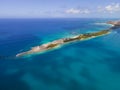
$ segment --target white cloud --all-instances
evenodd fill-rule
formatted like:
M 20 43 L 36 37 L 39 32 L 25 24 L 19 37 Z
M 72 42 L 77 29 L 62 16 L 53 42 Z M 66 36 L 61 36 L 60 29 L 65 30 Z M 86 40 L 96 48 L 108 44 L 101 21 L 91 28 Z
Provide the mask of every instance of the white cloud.
M 65 13 L 70 14 L 86 14 L 90 13 L 90 10 L 86 9 L 80 10 L 82 9 L 69 8 L 71 9 L 66 10 Z
M 120 10 L 120 4 L 118 3 L 115 4 L 115 3 L 102 7 L 98 7 L 98 11 L 101 12 L 108 13 L 112 13 L 119 12 Z
M 111 12 L 112 13 L 113 12 L 120 11 L 120 4 L 118 2 L 117 4 L 109 5 L 105 7 L 105 10 Z
M 80 11 L 81 10 L 72 8 L 67 10 L 66 9 L 65 13 L 76 14 L 80 13 Z

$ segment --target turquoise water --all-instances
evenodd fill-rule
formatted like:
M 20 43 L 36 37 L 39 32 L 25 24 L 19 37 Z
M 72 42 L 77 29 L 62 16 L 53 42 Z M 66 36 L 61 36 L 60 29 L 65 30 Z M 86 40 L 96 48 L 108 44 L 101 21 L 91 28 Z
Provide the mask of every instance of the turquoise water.
M 112 26 L 103 23 L 107 21 L 114 19 L 1 19 L 0 22 L 0 90 L 120 90 L 120 29 L 114 30 L 111 34 L 104 36 L 84 41 L 72 43 L 65 45 L 60 48 L 41 54 L 33 55 L 29 57 L 25 58 L 13 58 L 16 54 L 27 50 L 34 46 L 49 42 L 56 39 L 73 36 L 82 33 L 93 32 L 106 29 Z

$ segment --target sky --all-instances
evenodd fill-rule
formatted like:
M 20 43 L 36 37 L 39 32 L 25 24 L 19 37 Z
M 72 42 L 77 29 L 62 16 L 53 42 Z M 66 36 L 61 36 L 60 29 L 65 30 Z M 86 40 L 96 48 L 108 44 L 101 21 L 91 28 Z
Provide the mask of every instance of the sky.
M 120 18 L 120 0 L 0 0 L 0 18 Z

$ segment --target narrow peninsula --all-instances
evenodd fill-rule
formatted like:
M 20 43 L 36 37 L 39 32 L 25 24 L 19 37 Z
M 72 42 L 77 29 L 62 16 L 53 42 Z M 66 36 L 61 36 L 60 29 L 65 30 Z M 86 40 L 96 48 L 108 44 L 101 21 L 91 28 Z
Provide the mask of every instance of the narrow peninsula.
M 80 41 L 88 39 L 90 39 L 105 35 L 110 33 L 113 29 L 120 28 L 120 21 L 111 21 L 106 23 L 111 24 L 114 26 L 106 30 L 102 30 L 97 32 L 89 33 L 82 34 L 69 38 L 64 38 L 56 40 L 53 41 L 45 44 L 39 45 L 41 46 L 36 46 L 27 51 L 23 52 L 17 54 L 16 57 L 20 57 L 32 54 L 35 54 L 36 53 L 45 51 L 50 50 L 57 47 L 67 43 L 75 42 L 76 41 Z

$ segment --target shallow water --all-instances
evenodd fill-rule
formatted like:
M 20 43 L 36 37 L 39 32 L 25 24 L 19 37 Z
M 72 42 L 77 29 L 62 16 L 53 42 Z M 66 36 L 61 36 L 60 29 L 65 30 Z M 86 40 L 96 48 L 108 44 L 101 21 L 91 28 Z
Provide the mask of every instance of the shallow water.
M 42 44 L 57 39 L 71 36 L 82 33 L 91 32 L 102 30 L 111 27 L 110 25 L 96 24 L 97 23 L 103 23 L 113 19 L 1 19 L 0 22 L 0 90 L 120 90 L 120 48 L 120 29 L 114 30 L 111 34 L 104 36 L 88 40 L 73 43 L 65 45 L 58 49 L 53 50 L 42 54 L 33 55 L 29 57 L 25 58 L 16 58 L 18 59 L 13 58 L 17 53 L 22 52 L 29 49 L 34 46 Z

